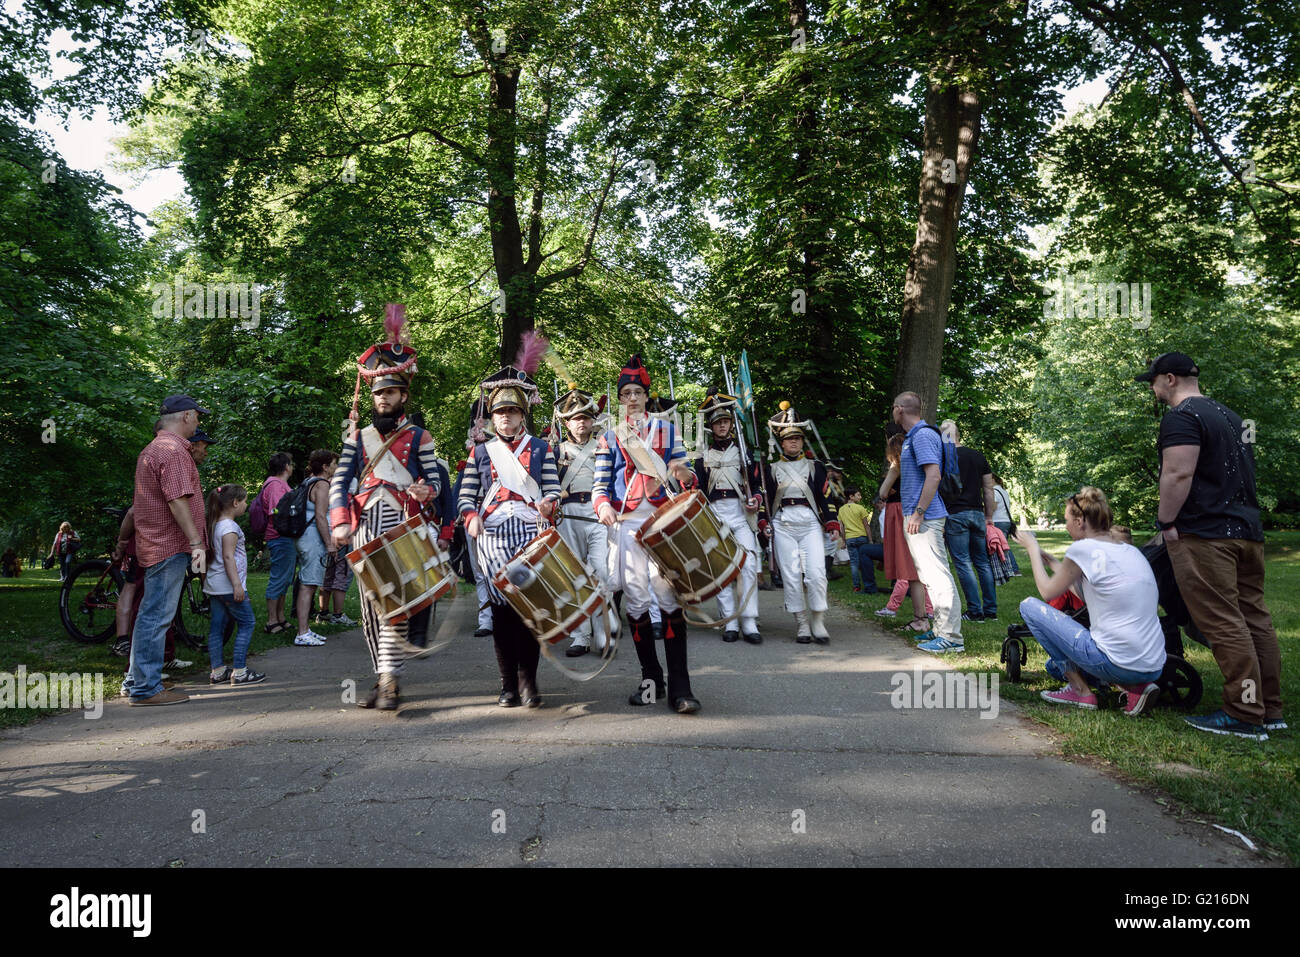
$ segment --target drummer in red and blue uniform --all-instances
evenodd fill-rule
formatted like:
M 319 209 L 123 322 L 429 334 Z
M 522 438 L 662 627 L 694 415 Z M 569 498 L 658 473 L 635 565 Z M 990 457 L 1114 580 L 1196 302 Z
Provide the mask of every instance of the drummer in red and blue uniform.
M 539 707 L 543 704 L 536 677 L 541 647 L 528 627 L 492 582 L 493 578 L 538 535 L 541 520 L 553 520 L 561 493 L 555 457 L 549 443 L 527 433 L 525 414 L 529 406 L 539 402 L 536 385 L 527 371 L 508 365 L 482 383 L 496 436 L 475 448 L 462 477 L 458 507 L 488 589 L 492 615 L 493 640 L 501 680 L 500 707 Z
M 621 591 L 642 673 L 641 687 L 628 698 L 631 705 L 647 705 L 666 696 L 670 707 L 679 713 L 697 712 L 701 704 L 692 694 L 687 663 L 687 627 L 675 593 L 634 535 L 669 495 L 663 484 L 670 477 L 685 487 L 694 486 L 696 479 L 688 465 L 682 441 L 673 423 L 647 415 L 646 408 L 651 379 L 639 355 L 633 356 L 618 378 L 617 393 L 623 416 L 616 428 L 606 431 L 598 441 L 592 505 L 599 520 L 609 528 L 609 585 Z M 652 590 L 663 616 L 667 683 L 657 655 L 649 612 Z
M 432 434 L 408 421 L 405 410 L 417 357 L 404 336 L 405 307 L 399 304 L 387 304 L 385 326 L 390 338 L 368 349 L 357 359 L 358 379 L 351 420 L 356 421 L 356 404 L 363 379 L 370 386 L 373 408 L 372 424 L 349 434 L 330 484 L 329 516 L 334 542 L 341 550 L 356 549 L 418 513 L 423 503 L 437 496 L 442 486 Z M 411 648 L 408 639 L 409 622 L 382 622 L 377 608 L 362 595 L 362 628 L 378 681 L 368 698 L 358 702 L 359 707 L 395 710 L 399 702 L 398 677 Z M 353 480 L 361 479 L 355 495 L 348 490 Z

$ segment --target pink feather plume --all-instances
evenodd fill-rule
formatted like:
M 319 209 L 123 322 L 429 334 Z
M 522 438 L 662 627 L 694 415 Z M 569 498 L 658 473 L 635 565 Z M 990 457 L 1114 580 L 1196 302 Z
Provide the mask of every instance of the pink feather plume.
M 544 336 L 530 330 L 524 332 L 521 337 L 519 350 L 513 363 L 514 367 L 530 375 L 536 371 L 543 356 L 549 348 L 549 342 Z
M 385 312 L 384 327 L 391 343 L 396 344 L 400 342 L 404 344 L 409 342 L 404 329 L 406 318 L 406 308 L 404 304 L 388 303 Z

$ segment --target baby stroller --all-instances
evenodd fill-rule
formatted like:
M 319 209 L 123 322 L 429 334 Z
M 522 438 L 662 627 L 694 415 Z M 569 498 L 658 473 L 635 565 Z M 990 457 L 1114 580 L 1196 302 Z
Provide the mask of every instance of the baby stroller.
M 1208 648 L 1211 644 L 1194 623 L 1178 589 L 1162 534 L 1157 534 L 1140 548 L 1152 569 L 1158 587 L 1158 602 L 1164 613 L 1159 619 L 1165 642 L 1167 658 L 1162 674 L 1157 683 L 1161 689 L 1161 702 L 1190 711 L 1200 702 L 1203 691 L 1202 679 L 1197 671 L 1184 657 L 1183 631 L 1190 638 Z M 1027 648 L 1034 640 L 1028 627 L 1022 623 L 1010 625 L 1001 648 L 1000 661 L 1006 664 L 1008 678 L 1015 683 L 1020 680 L 1021 668 L 1027 661 Z M 1086 627 L 1089 621 L 1086 607 L 1066 613 Z

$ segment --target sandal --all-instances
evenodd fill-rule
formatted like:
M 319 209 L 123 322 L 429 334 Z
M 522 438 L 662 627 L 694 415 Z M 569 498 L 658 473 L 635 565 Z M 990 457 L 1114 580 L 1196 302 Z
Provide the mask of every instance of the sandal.
M 279 622 L 265 627 L 264 632 L 269 635 L 274 635 L 279 634 L 287 630 L 288 627 L 286 622 Z
M 931 628 L 929 620 L 925 618 L 915 617 L 909 623 L 908 627 L 919 633 L 928 632 Z

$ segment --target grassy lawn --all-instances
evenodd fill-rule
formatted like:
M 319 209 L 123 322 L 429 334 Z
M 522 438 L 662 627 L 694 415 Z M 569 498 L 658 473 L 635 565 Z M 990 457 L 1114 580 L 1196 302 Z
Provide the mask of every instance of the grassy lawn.
M 0 578 L 0 672 L 13 672 L 21 664 L 30 672 L 63 673 L 104 673 L 104 697 L 115 696 L 127 661 L 111 655 L 112 640 L 99 644 L 84 644 L 74 641 L 62 627 L 58 605 L 60 586 L 57 570 L 24 570 L 18 579 Z M 292 612 L 289 608 L 291 631 L 272 636 L 264 633 L 266 614 L 265 592 L 269 573 L 249 571 L 248 592 L 252 598 L 257 624 L 250 651 L 251 655 L 292 644 Z M 194 661 L 191 667 L 169 675 L 189 681 L 206 681 L 209 666 L 207 648 L 195 650 L 178 641 L 176 653 L 180 659 Z M 49 712 L 33 709 L 1 708 L 0 729 L 28 723 Z M 361 619 L 356 581 L 352 582 L 345 601 L 345 613 L 355 621 Z M 312 625 L 315 631 L 327 636 L 349 630 L 343 625 Z M 226 660 L 229 664 L 233 640 L 225 645 Z M 310 654 L 311 648 L 302 648 L 301 653 Z M 472 592 L 472 586 L 459 586 Z
M 1300 864 L 1300 719 L 1294 705 L 1300 696 L 1300 531 L 1268 533 L 1266 548 L 1266 597 L 1281 644 L 1284 715 L 1291 728 L 1262 743 L 1194 731 L 1183 723 L 1183 712 L 1159 706 L 1149 715 L 1131 719 L 1115 708 L 1089 712 L 1046 703 L 1038 693 L 1061 685 L 1046 674 L 1043 649 L 1032 642 L 1020 685 L 1008 681 L 998 656 L 1008 625 L 1019 622 L 1018 602 L 1036 594 L 1024 550 L 1014 547 L 1023 574 L 998 588 L 999 621 L 983 623 L 962 622 L 966 654 L 942 656 L 958 670 L 977 672 L 1001 671 L 1000 696 L 1021 706 L 1028 716 L 1061 732 L 1063 754 L 1098 760 L 1142 784 L 1154 785 L 1172 795 L 1192 817 L 1209 818 L 1269 845 L 1267 851 Z M 902 634 L 910 618 L 911 602 L 905 598 L 898 619 L 883 619 L 870 614 L 885 604 L 888 595 L 853 594 L 847 566 L 841 566 L 844 579 L 830 583 L 832 594 L 870 619 Z M 1206 690 L 1194 713 L 1207 714 L 1220 706 L 1223 679 L 1209 649 L 1187 640 L 1187 658 L 1201 674 Z M 1046 550 L 1060 557 L 1069 542 L 1065 532 L 1035 532 Z M 879 570 L 876 583 L 888 585 Z

